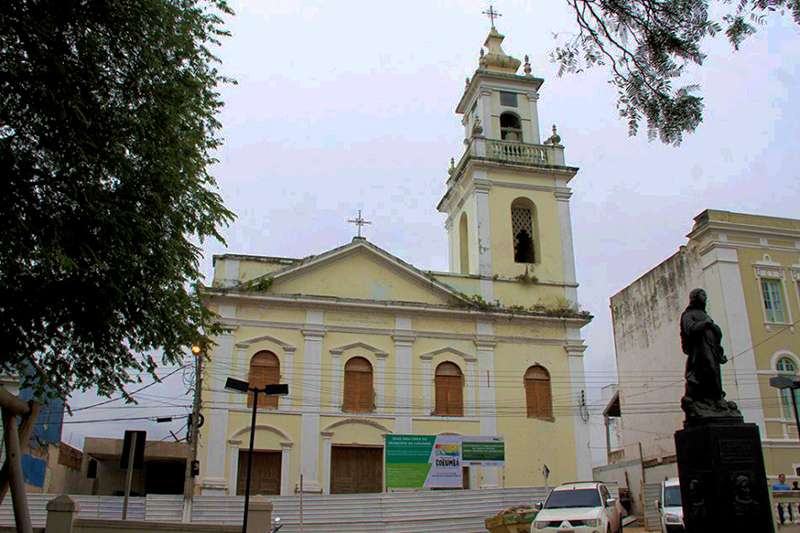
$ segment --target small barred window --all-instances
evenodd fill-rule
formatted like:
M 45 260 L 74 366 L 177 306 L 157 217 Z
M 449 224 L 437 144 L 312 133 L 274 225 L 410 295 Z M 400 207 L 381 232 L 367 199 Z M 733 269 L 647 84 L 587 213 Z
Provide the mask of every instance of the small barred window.
M 518 200 L 513 203 L 511 209 L 512 227 L 512 231 L 514 247 L 514 261 L 518 263 L 535 263 L 534 231 L 533 224 L 533 209 L 529 202 L 525 203 Z

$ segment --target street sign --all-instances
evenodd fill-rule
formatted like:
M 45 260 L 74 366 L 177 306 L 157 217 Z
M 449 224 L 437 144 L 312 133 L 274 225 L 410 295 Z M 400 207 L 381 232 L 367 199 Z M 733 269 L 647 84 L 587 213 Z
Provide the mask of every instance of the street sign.
M 127 469 L 129 462 L 129 455 L 131 452 L 131 446 L 134 434 L 136 434 L 135 444 L 135 448 L 133 451 L 133 469 L 139 469 L 143 468 L 144 460 L 144 454 L 146 438 L 146 431 L 140 431 L 126 430 L 125 433 L 122 453 L 120 461 L 120 468 Z

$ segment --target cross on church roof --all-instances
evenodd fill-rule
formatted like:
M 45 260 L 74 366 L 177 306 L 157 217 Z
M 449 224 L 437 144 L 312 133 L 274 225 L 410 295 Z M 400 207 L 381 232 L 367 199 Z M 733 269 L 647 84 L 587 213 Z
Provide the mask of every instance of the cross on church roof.
M 494 10 L 492 5 L 490 4 L 488 10 L 481 12 L 491 19 L 491 26 L 494 30 L 495 25 L 494 23 L 495 19 L 503 15 Z
M 353 224 L 358 227 L 357 233 L 357 237 L 360 238 L 362 237 L 362 228 L 363 226 L 371 224 L 371 222 L 366 220 L 362 217 L 362 212 L 359 208 L 358 212 L 358 216 L 354 219 L 349 219 L 346 221 Z

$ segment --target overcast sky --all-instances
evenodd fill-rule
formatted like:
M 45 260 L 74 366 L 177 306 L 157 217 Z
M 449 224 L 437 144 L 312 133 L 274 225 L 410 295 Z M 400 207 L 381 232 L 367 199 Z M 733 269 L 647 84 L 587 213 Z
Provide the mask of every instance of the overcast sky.
M 214 173 L 227 206 L 237 214 L 237 220 L 224 232 L 228 244 L 206 243 L 203 270 L 210 277 L 212 255 L 224 252 L 299 257 L 316 254 L 349 241 L 355 229 L 345 221 L 361 209 L 372 224 L 364 232 L 369 240 L 422 269 L 448 270 L 444 216 L 434 208 L 444 191 L 450 157 L 461 156 L 463 129 L 454 109 L 463 91 L 465 77 L 473 74 L 489 22 L 480 12 L 487 6 L 477 1 L 240 1 L 230 2 L 237 13 L 227 24 L 233 34 L 219 52 L 223 72 L 239 82 L 222 90 L 226 106 L 221 115 L 226 141 Z M 591 389 L 614 380 L 613 343 L 608 298 L 675 251 L 684 241 L 695 216 L 707 207 L 797 218 L 800 195 L 798 133 L 800 31 L 788 18 L 776 17 L 735 54 L 723 40 L 708 45 L 709 57 L 701 70 L 691 71 L 692 80 L 701 84 L 706 105 L 704 124 L 678 148 L 627 136 L 627 125 L 616 116 L 616 95 L 603 68 L 559 79 L 547 53 L 554 47 L 554 34 L 575 31 L 566 2 L 497 0 L 495 7 L 503 14 L 496 26 L 506 36 L 504 51 L 518 58 L 529 53 L 535 76 L 545 78 L 538 107 L 544 136 L 555 122 L 566 148 L 567 163 L 581 169 L 571 184 L 574 194 L 571 201 L 580 304 L 596 316 L 584 332 L 589 348 L 585 359 Z M 84 434 L 119 434 L 121 425 L 110 423 L 65 425 L 64 436 L 80 446 Z M 154 387 L 149 391 L 177 404 L 190 403 L 175 397 L 183 383 L 179 372 L 166 387 Z M 102 411 L 90 409 L 83 416 L 127 413 L 125 409 Z M 166 426 L 152 429 L 152 437 L 163 437 Z M 76 398 L 75 404 L 91 403 L 89 398 Z

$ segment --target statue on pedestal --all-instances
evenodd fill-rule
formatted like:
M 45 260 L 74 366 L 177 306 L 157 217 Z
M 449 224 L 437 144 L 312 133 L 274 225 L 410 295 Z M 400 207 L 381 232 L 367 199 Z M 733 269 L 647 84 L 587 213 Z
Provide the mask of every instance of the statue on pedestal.
M 722 331 L 713 321 L 706 312 L 707 295 L 703 289 L 695 289 L 690 292 L 689 305 L 680 317 L 680 334 L 682 350 L 687 356 L 685 376 L 686 380 L 685 394 L 681 401 L 681 406 L 686 415 L 686 423 L 697 422 L 718 418 L 743 418 L 735 402 L 726 401 L 721 378 L 721 365 L 727 362 L 722 345 Z

